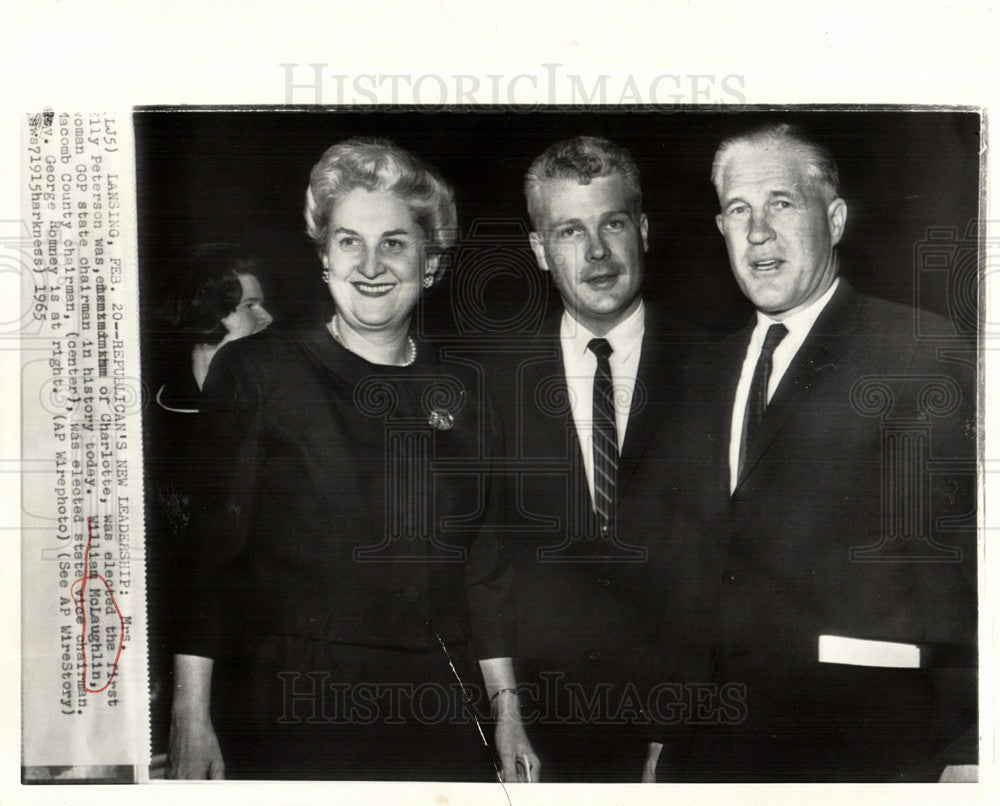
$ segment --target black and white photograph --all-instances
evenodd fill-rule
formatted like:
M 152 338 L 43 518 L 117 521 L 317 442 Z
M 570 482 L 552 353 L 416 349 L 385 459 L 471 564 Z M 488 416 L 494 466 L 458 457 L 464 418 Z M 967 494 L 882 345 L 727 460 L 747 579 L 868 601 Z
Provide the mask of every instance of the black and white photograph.
M 634 782 L 907 782 L 965 774 L 977 763 L 976 414 L 981 114 L 974 111 L 756 109 L 724 114 L 688 109 L 392 110 L 140 110 L 135 115 L 144 415 L 153 750 L 173 778 Z
M 0 217 L 1 525 L 16 548 L 0 593 L 9 653 L 0 670 L 3 803 L 163 802 L 476 804 L 591 803 L 995 803 L 996 793 L 994 458 L 996 223 L 996 12 L 989 4 L 597 2 L 188 3 L 17 4 L 3 43 L 6 209 Z

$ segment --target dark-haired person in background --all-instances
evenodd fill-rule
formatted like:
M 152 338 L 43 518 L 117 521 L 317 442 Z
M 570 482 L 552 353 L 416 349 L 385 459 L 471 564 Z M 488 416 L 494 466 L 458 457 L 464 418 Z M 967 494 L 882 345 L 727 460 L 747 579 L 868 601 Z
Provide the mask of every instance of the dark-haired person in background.
M 214 355 L 224 344 L 264 330 L 273 322 L 272 318 L 264 306 L 264 296 L 255 259 L 242 247 L 226 243 L 209 243 L 196 246 L 183 256 L 179 280 L 163 305 L 162 317 L 172 330 L 172 349 L 178 356 L 175 377 L 158 388 L 155 401 L 165 410 L 185 412 L 197 408 L 196 402 Z
M 680 501 L 677 516 L 665 526 L 667 544 L 683 541 L 700 555 L 700 570 L 690 563 L 689 587 L 660 610 L 664 678 L 674 671 L 682 685 L 740 689 L 739 707 L 687 716 L 693 732 L 686 746 L 671 747 L 656 770 L 659 744 L 652 744 L 647 779 L 699 781 L 934 781 L 976 761 L 975 365 L 962 357 L 963 344 L 921 334 L 954 332 L 947 322 L 915 309 L 860 294 L 842 277 L 838 249 L 848 215 L 832 155 L 786 124 L 765 126 L 725 141 L 716 152 L 712 173 L 721 208 L 716 218 L 736 281 L 757 312 L 741 332 L 691 358 L 676 424 L 664 436 L 676 458 L 665 489 Z
M 181 254 L 175 282 L 159 310 L 166 342 L 162 357 L 164 379 L 156 388 L 153 405 L 147 409 L 145 459 L 149 516 L 147 520 L 149 553 L 148 566 L 152 703 L 155 753 L 166 752 L 166 714 L 169 708 L 170 614 L 177 603 L 171 583 L 176 578 L 179 540 L 190 524 L 191 476 L 200 454 L 192 442 L 201 389 L 214 354 L 227 343 L 266 329 L 273 321 L 265 306 L 257 262 L 246 249 L 230 243 L 206 243 L 194 247 Z

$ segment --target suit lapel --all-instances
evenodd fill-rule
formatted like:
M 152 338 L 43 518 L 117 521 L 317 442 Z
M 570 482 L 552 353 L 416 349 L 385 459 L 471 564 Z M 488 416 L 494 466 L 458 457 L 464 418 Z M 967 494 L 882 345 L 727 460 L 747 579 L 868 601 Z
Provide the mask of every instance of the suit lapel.
M 569 457 L 568 450 L 572 447 L 570 438 L 574 426 L 558 337 L 548 334 L 534 339 L 528 351 L 528 356 L 520 360 L 516 381 L 519 391 L 517 397 L 519 432 L 517 438 L 524 442 L 517 446 L 517 456 Z
M 517 456 L 521 459 L 541 459 L 551 472 L 559 468 L 561 481 L 551 492 L 559 501 L 566 502 L 562 514 L 568 534 L 585 533 L 584 525 L 591 514 L 589 489 L 583 466 L 581 448 L 572 414 L 556 320 L 531 343 L 528 357 L 521 359 L 517 378 L 518 434 Z
M 722 354 L 720 359 L 708 358 L 712 361 L 718 360 L 718 374 L 713 374 L 712 386 L 703 388 L 703 399 L 716 400 L 716 405 L 710 408 L 711 421 L 709 431 L 710 445 L 706 446 L 706 454 L 714 471 L 715 500 L 728 503 L 730 496 L 730 443 L 732 436 L 732 418 L 735 395 L 749 344 L 756 322 L 752 319 L 745 327 L 720 347 Z
M 643 459 L 646 447 L 656 430 L 679 399 L 681 386 L 682 357 L 677 340 L 665 321 L 658 318 L 647 308 L 647 317 L 635 387 L 619 468 L 616 486 L 619 497 L 626 491 L 638 465 Z
M 739 483 L 742 484 L 787 424 L 792 415 L 801 407 L 821 380 L 838 372 L 841 355 L 846 344 L 845 337 L 857 329 L 857 293 L 842 279 L 836 292 L 816 321 L 779 384 L 764 414 L 757 439 L 749 447 Z

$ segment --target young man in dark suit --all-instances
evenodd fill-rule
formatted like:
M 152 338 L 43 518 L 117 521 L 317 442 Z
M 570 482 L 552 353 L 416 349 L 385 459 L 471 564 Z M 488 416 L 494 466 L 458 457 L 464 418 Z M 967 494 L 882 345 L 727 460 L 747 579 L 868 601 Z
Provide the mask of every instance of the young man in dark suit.
M 689 741 L 672 744 L 655 769 L 659 744 L 651 744 L 647 778 L 706 781 L 879 781 L 936 780 L 976 761 L 975 363 L 959 341 L 920 335 L 955 332 L 943 319 L 857 293 L 841 276 L 837 247 L 848 219 L 836 167 L 829 153 L 785 125 L 766 126 L 721 144 L 711 173 L 722 207 L 716 219 L 738 284 L 757 312 L 745 329 L 690 361 L 677 427 L 669 438 L 678 456 L 667 489 L 680 502 L 664 540 L 694 546 L 700 568 L 680 602 L 662 612 L 662 669 L 672 669 L 686 683 L 737 686 L 743 706 L 713 724 L 692 725 Z
M 532 725 L 545 781 L 637 781 L 638 772 L 635 722 L 645 719 L 637 688 L 648 615 L 638 596 L 648 553 L 640 538 L 640 520 L 656 522 L 660 517 L 634 482 L 638 466 L 654 460 L 648 453 L 649 439 L 677 394 L 681 343 L 669 323 L 643 301 L 642 286 L 650 223 L 643 211 L 638 169 L 628 151 L 601 138 L 579 137 L 554 144 L 533 162 L 526 176 L 525 191 L 532 227 L 530 243 L 540 269 L 550 274 L 565 309 L 540 330 L 529 348 L 513 356 L 504 376 L 514 382 L 501 396 L 511 473 L 509 543 L 517 589 L 518 655 L 525 687 L 525 720 Z

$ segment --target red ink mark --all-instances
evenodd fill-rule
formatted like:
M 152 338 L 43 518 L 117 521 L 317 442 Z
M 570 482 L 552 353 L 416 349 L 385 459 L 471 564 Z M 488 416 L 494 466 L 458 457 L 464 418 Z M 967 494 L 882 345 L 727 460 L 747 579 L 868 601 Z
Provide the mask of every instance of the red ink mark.
M 91 545 L 93 537 L 92 533 L 91 518 L 87 517 L 88 538 L 84 555 L 85 577 L 76 579 L 71 587 L 71 595 L 82 617 L 81 644 L 83 663 L 83 682 L 85 691 L 89 693 L 99 693 L 104 691 L 109 687 L 115 676 L 123 647 L 124 635 L 124 618 L 108 582 L 102 575 L 89 573 L 89 564 Z M 84 604 L 86 591 L 86 582 L 93 579 L 99 580 L 103 584 L 114 607 L 119 621 L 119 631 L 117 649 L 114 660 L 110 667 L 110 672 L 106 683 L 99 688 L 92 688 L 87 681 L 88 662 L 87 657 L 87 616 Z M 76 600 L 76 585 L 80 586 L 79 592 L 80 598 Z

